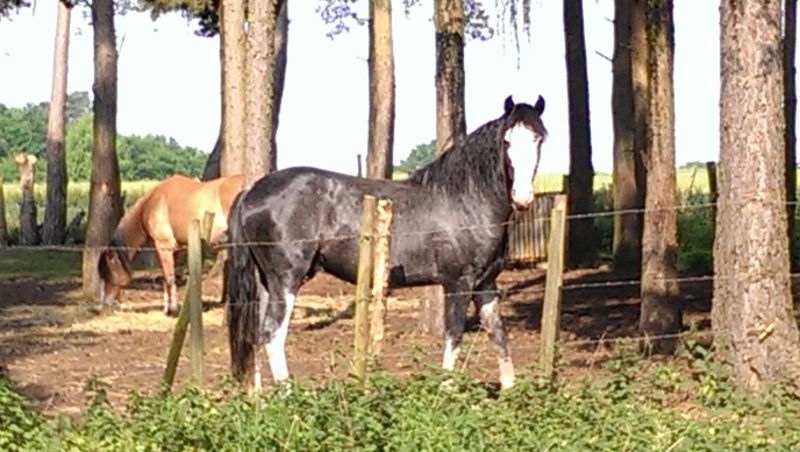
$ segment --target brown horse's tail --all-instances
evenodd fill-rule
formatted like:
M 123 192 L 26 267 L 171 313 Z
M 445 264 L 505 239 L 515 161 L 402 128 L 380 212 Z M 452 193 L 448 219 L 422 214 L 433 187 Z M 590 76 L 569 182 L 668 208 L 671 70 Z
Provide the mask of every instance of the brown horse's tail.
M 229 254 L 224 266 L 223 301 L 227 310 L 227 319 L 231 360 L 231 369 L 234 377 L 242 381 L 253 372 L 255 355 L 258 344 L 258 303 L 256 298 L 255 264 L 250 250 L 245 241 L 241 211 L 246 189 L 236 196 L 231 209 L 228 222 L 229 246 Z

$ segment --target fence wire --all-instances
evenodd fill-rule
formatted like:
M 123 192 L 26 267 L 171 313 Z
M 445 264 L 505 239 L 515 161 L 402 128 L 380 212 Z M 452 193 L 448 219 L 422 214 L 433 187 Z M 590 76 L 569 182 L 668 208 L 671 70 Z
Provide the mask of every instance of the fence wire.
M 796 206 L 799 202 L 780 202 L 758 197 L 753 197 L 746 200 L 723 203 L 715 202 L 697 203 L 687 203 L 657 208 L 624 209 L 585 213 L 570 214 L 565 216 L 565 221 L 592 219 L 622 215 L 643 214 L 651 212 L 662 212 L 686 210 L 696 210 L 726 207 L 740 207 L 755 203 L 783 206 Z M 7 248 L 18 250 L 82 252 L 89 250 L 150 251 L 166 250 L 177 251 L 184 251 L 188 247 L 182 246 L 168 248 L 155 246 L 130 247 L 122 246 L 54 245 L 14 245 Z M 321 237 L 309 237 L 269 241 L 248 241 L 233 243 L 225 242 L 213 245 L 214 250 L 224 249 L 242 246 L 252 247 L 273 246 L 293 244 L 328 242 L 351 240 L 358 240 L 362 235 L 361 233 Z M 498 228 L 506 228 L 515 223 L 514 219 L 503 222 L 446 228 L 404 232 L 389 234 L 389 238 L 397 238 L 407 236 L 432 235 L 465 231 Z M 546 216 L 535 220 L 545 223 L 550 223 L 550 217 Z M 373 234 L 363 234 L 369 237 Z

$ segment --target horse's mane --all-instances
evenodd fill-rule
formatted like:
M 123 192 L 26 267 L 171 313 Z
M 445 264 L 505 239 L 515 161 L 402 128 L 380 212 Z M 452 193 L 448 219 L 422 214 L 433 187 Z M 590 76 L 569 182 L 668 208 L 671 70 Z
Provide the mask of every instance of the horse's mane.
M 492 185 L 500 180 L 505 181 L 506 176 L 500 160 L 502 156 L 501 150 L 504 143 L 502 132 L 504 119 L 502 117 L 484 124 L 446 150 L 431 162 L 419 168 L 410 174 L 407 180 L 409 184 L 463 193 L 464 190 L 474 188 L 475 184 Z

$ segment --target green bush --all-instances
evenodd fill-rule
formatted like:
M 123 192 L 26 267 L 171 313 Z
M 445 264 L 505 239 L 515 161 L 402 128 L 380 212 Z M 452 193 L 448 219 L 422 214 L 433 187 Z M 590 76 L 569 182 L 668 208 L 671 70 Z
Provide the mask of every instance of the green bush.
M 553 386 L 539 385 L 531 375 L 522 374 L 517 387 L 499 394 L 459 373 L 438 373 L 401 380 L 381 373 L 372 374 L 366 392 L 350 381 L 331 381 L 322 385 L 297 385 L 269 388 L 259 395 L 246 395 L 231 384 L 206 392 L 190 386 L 173 395 L 133 393 L 124 412 L 114 412 L 107 403 L 104 386 L 96 381 L 90 383 L 94 403 L 78 421 L 46 420 L 28 410 L 21 398 L 4 385 L 1 425 L 6 433 L 9 425 L 19 426 L 1 439 L 19 450 L 333 450 L 565 450 L 791 450 L 800 447 L 800 400 L 776 388 L 759 397 L 746 397 L 737 391 L 710 357 L 701 355 L 697 347 L 688 351 L 686 358 L 670 363 L 648 363 L 633 355 L 620 354 L 606 363 L 605 370 L 592 372 L 594 379 Z

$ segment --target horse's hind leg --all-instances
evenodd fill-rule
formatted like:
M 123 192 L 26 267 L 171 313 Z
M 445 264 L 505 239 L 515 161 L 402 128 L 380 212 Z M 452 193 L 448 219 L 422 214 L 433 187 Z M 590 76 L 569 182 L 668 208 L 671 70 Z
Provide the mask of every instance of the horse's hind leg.
M 177 244 L 173 241 L 166 241 L 154 242 L 156 249 L 158 258 L 164 279 L 163 280 L 163 305 L 164 313 L 168 315 L 172 315 L 176 314 L 178 310 L 177 303 L 177 288 L 175 274 L 175 263 L 174 250 Z
M 467 291 L 470 285 L 457 283 L 450 285 L 445 285 L 446 306 L 445 307 L 445 336 L 443 358 L 443 368 L 446 370 L 453 370 L 457 361 L 465 327 L 466 319 L 466 310 L 468 305 L 469 297 Z
M 475 297 L 475 300 L 479 310 L 482 327 L 486 329 L 492 341 L 497 354 L 500 374 L 500 382 L 503 389 L 509 388 L 514 385 L 515 375 L 509 345 L 508 346 L 507 334 L 504 323 L 501 316 L 499 305 L 499 294 L 494 283 L 493 281 L 481 287 Z

